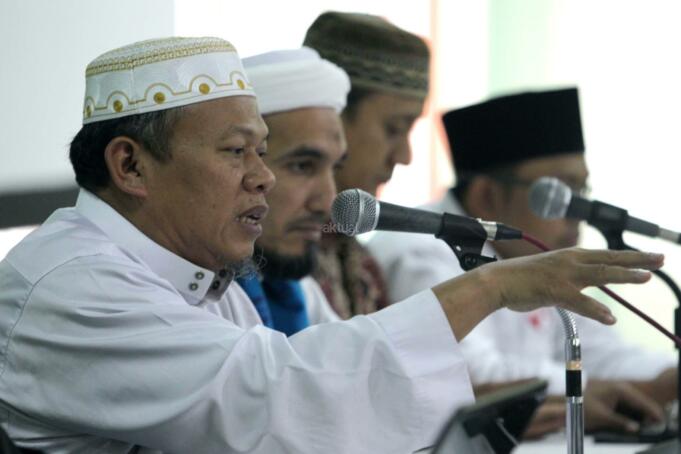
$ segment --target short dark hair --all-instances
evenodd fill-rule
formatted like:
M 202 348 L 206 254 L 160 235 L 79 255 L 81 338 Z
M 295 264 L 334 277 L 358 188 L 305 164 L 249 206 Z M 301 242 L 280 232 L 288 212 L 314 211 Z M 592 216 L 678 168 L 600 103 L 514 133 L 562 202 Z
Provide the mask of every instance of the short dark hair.
M 352 120 L 356 114 L 359 104 L 364 100 L 372 95 L 378 93 L 378 90 L 371 89 L 362 87 L 351 86 L 350 92 L 348 94 L 347 98 L 346 105 L 342 113 L 342 117 Z
M 163 162 L 171 158 L 170 142 L 173 130 L 181 115 L 182 108 L 173 108 L 96 122 L 83 125 L 70 144 L 70 158 L 75 174 L 78 185 L 90 191 L 95 192 L 108 186 L 110 179 L 109 172 L 104 159 L 104 151 L 106 147 L 115 137 L 126 136 L 138 142 L 156 159 Z

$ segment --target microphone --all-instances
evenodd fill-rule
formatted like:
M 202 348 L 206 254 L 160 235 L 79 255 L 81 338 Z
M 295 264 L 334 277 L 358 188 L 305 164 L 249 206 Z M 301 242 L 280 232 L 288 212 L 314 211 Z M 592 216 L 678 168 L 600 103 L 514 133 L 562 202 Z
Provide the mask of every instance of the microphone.
M 339 232 L 349 236 L 353 236 L 375 230 L 393 231 L 432 234 L 439 238 L 445 236 L 453 237 L 461 239 L 494 240 L 522 239 L 522 232 L 499 223 L 485 221 L 446 213 L 442 214 L 418 209 L 409 208 L 384 202 L 379 202 L 371 195 L 359 189 L 349 189 L 338 194 L 333 203 L 331 213 L 331 218 L 335 228 Z
M 673 231 L 662 228 L 655 224 L 629 215 L 627 210 L 595 200 L 591 201 L 573 194 L 570 188 L 558 179 L 553 177 L 542 177 L 535 181 L 530 188 L 529 199 L 530 208 L 537 216 L 546 219 L 569 218 L 583 220 L 597 228 L 607 231 L 611 230 L 628 231 L 652 237 L 658 237 L 681 245 L 681 234 Z

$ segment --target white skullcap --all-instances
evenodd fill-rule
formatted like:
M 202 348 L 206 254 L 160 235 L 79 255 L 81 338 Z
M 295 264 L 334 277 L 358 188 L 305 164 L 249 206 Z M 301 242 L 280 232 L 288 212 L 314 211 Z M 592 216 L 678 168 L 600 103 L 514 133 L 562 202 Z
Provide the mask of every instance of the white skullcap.
M 262 115 L 308 107 L 330 107 L 340 113 L 345 106 L 347 95 L 350 89 L 350 82 L 348 76 L 341 68 L 330 62 L 321 58 L 317 52 L 307 47 L 298 49 L 274 51 L 242 59 L 243 63 L 256 95 L 259 108 Z
M 139 42 L 104 53 L 89 64 L 86 70 L 86 89 L 83 116 L 83 124 L 172 108 L 219 98 L 240 95 L 255 96 L 249 83 L 236 50 L 230 43 L 222 39 L 209 37 L 197 38 L 184 38 L 174 37 Z

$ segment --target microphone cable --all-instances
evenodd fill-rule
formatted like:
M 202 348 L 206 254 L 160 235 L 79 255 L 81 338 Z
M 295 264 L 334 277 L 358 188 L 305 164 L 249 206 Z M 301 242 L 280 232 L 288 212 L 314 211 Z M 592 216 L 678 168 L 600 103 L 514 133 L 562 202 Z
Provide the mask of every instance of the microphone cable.
M 681 338 L 673 334 L 652 318 L 627 301 L 619 295 L 605 286 L 598 286 L 599 289 L 607 295 L 635 314 L 664 335 L 674 342 L 677 347 L 681 349 Z M 522 239 L 538 248 L 542 251 L 547 252 L 552 250 L 542 242 L 528 234 L 524 233 L 523 232 Z

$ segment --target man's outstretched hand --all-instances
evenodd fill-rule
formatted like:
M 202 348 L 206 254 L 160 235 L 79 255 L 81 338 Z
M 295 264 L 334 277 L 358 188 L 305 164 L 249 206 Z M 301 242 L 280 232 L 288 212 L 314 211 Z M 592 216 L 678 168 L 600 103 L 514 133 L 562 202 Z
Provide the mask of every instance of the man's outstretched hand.
M 483 319 L 496 310 L 504 307 L 517 311 L 529 311 L 546 306 L 557 306 L 607 324 L 614 324 L 616 320 L 607 306 L 580 292 L 586 287 L 626 283 L 640 284 L 649 280 L 651 276 L 650 270 L 658 269 L 663 265 L 664 255 L 632 251 L 599 251 L 571 248 L 491 263 L 436 286 L 433 291 L 441 303 L 456 336 L 460 340 Z

